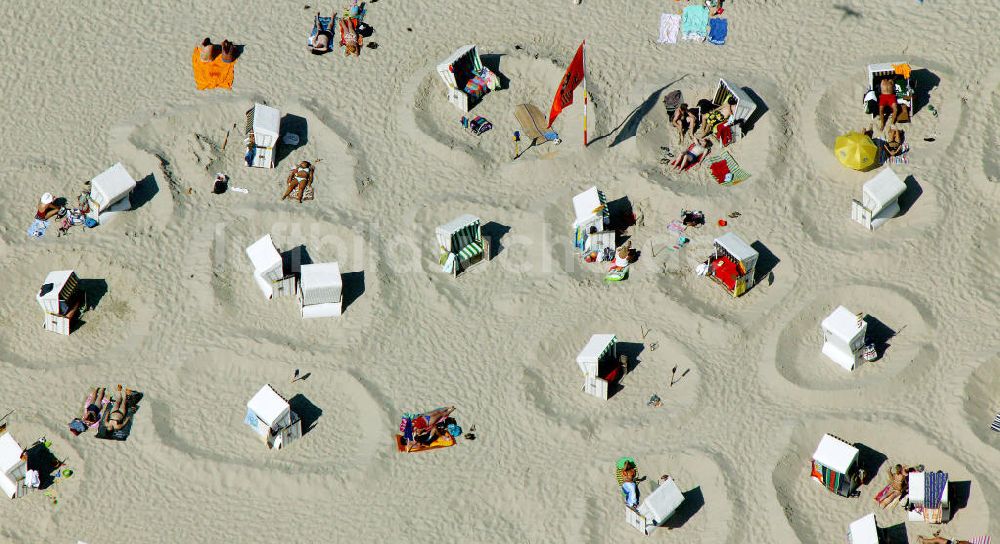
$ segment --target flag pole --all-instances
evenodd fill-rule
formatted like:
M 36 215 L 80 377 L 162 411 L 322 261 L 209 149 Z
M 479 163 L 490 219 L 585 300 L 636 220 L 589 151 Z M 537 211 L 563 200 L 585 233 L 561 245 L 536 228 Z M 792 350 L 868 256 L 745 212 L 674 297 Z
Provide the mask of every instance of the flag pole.
M 584 39 L 583 44 L 583 51 L 582 60 L 584 76 L 583 81 L 583 96 L 584 100 L 583 109 L 583 137 L 584 147 L 588 146 L 587 125 L 587 119 L 588 97 L 587 88 L 586 65 L 586 42 Z

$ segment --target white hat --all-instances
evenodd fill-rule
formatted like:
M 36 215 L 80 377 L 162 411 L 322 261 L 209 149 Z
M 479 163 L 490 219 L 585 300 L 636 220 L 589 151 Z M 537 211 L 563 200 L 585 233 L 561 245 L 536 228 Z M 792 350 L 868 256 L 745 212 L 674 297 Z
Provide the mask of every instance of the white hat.
M 52 203 L 54 200 L 53 194 L 46 192 L 41 197 L 41 203 L 46 205 Z

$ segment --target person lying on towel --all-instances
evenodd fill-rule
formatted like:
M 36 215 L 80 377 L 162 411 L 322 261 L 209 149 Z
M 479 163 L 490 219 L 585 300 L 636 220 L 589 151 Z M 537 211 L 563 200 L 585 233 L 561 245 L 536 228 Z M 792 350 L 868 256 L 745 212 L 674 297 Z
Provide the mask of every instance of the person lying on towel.
M 699 161 L 709 150 L 712 144 L 702 136 L 701 138 L 696 138 L 694 143 L 679 157 L 671 163 L 676 169 L 682 171 Z
M 455 410 L 454 406 L 443 407 L 421 415 L 414 418 L 412 424 L 412 436 L 407 438 L 406 451 L 409 452 L 416 448 L 429 445 L 435 441 L 443 432 L 447 432 L 446 427 L 442 425 L 451 413 Z
M 287 186 L 286 191 L 280 200 L 284 200 L 297 188 L 298 190 L 298 202 L 302 203 L 305 190 L 313 181 L 313 167 L 309 161 L 302 161 L 297 166 L 292 169 L 286 182 Z
M 122 387 L 119 383 L 118 388 L 118 396 L 113 401 L 111 410 L 105 415 L 104 422 L 105 427 L 111 432 L 115 432 L 120 430 L 127 426 L 131 416 L 127 415 L 128 408 L 127 405 L 128 396 L 133 392 L 127 388 L 122 392 Z

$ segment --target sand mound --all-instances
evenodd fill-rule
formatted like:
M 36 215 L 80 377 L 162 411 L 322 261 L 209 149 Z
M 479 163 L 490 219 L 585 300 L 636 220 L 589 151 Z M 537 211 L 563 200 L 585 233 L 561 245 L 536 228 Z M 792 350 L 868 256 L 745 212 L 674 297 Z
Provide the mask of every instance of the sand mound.
M 48 369 L 92 363 L 112 353 L 128 353 L 134 350 L 138 341 L 149 332 L 159 301 L 157 295 L 150 289 L 146 271 L 108 247 L 88 251 L 64 252 L 60 256 L 40 255 L 24 257 L 4 263 L 0 269 L 12 296 L 0 298 L 0 358 L 17 366 Z M 84 312 L 72 335 L 66 336 L 44 330 L 42 324 L 44 312 L 34 299 L 47 273 L 39 270 L 64 270 L 75 269 L 92 310 Z M 44 354 L 40 346 L 46 346 Z
M 795 313 L 790 314 L 784 329 L 780 332 L 775 361 L 779 373 L 790 381 L 808 389 L 853 389 L 862 384 L 869 387 L 887 382 L 903 372 L 913 374 L 931 366 L 937 361 L 937 353 L 929 342 L 930 327 L 927 321 L 932 319 L 922 301 L 913 302 L 914 295 L 884 287 L 853 286 L 830 290 Z M 881 358 L 874 363 L 863 363 L 854 372 L 848 372 L 822 354 L 823 336 L 820 324 L 839 304 L 854 312 L 863 312 L 867 314 L 868 327 L 867 338 L 878 346 Z
M 989 504 L 983 482 L 946 451 L 941 450 L 933 438 L 899 423 L 894 424 L 891 439 L 886 434 L 887 420 L 871 421 L 838 418 L 834 420 L 813 421 L 795 428 L 790 443 L 774 470 L 772 479 L 780 503 L 788 521 L 802 542 L 827 542 L 834 535 L 842 535 L 850 522 L 875 511 L 878 524 L 897 534 L 928 534 L 927 525 L 922 523 L 903 528 L 907 514 L 897 505 L 883 511 L 872 498 L 887 484 L 887 467 L 899 463 L 911 466 L 923 463 L 927 470 L 941 470 L 949 473 L 954 516 L 947 526 L 949 534 L 974 535 L 986 533 L 989 522 Z M 824 433 L 834 434 L 860 449 L 859 462 L 872 476 L 872 480 L 861 488 L 859 498 L 843 498 L 827 490 L 809 477 L 811 456 Z M 915 455 L 914 447 L 919 444 L 920 455 Z

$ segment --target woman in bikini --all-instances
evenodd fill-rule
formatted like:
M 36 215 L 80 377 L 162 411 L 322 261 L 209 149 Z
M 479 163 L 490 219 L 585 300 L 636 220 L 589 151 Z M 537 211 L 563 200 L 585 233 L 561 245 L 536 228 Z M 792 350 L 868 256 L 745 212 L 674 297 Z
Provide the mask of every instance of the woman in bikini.
M 895 500 L 903 496 L 908 478 L 907 467 L 897 464 L 889 470 L 889 483 L 890 491 L 878 502 L 884 509 Z
M 678 143 L 682 143 L 686 134 L 689 130 L 693 135 L 697 122 L 697 118 L 694 112 L 690 109 L 686 103 L 681 103 L 678 108 L 674 113 L 671 122 L 679 130 L 679 138 Z
M 312 184 L 313 176 L 313 167 L 309 161 L 302 161 L 292 170 L 286 182 L 287 186 L 286 191 L 280 200 L 284 200 L 297 188 L 298 190 L 298 203 L 302 202 L 306 187 Z
M 95 428 L 100 421 L 103 407 L 106 403 L 105 394 L 105 388 L 95 387 L 86 399 L 84 403 L 82 420 L 86 424 L 88 428 Z
M 696 138 L 694 144 L 678 158 L 671 163 L 677 170 L 682 171 L 691 165 L 699 161 L 708 152 L 711 145 L 705 138 Z
M 898 156 L 903 151 L 903 131 L 892 127 L 888 132 L 887 140 L 883 146 L 888 155 L 892 157 Z
M 407 442 L 406 451 L 409 452 L 419 446 L 426 446 L 434 442 L 437 438 L 439 434 L 437 430 L 438 423 L 444 421 L 455 409 L 454 405 L 449 407 L 440 408 L 414 418 L 413 423 L 413 439 Z
M 104 420 L 104 424 L 108 431 L 113 432 L 121 430 L 129 424 L 130 417 L 127 413 L 127 404 L 128 396 L 132 393 L 128 388 L 122 391 L 122 387 L 119 383 L 118 388 L 118 397 L 113 401 L 112 408 L 106 415 Z
M 60 211 L 60 206 L 55 204 L 55 198 L 50 193 L 46 193 L 41 196 L 39 205 L 37 206 L 35 218 L 39 220 L 48 220 Z

